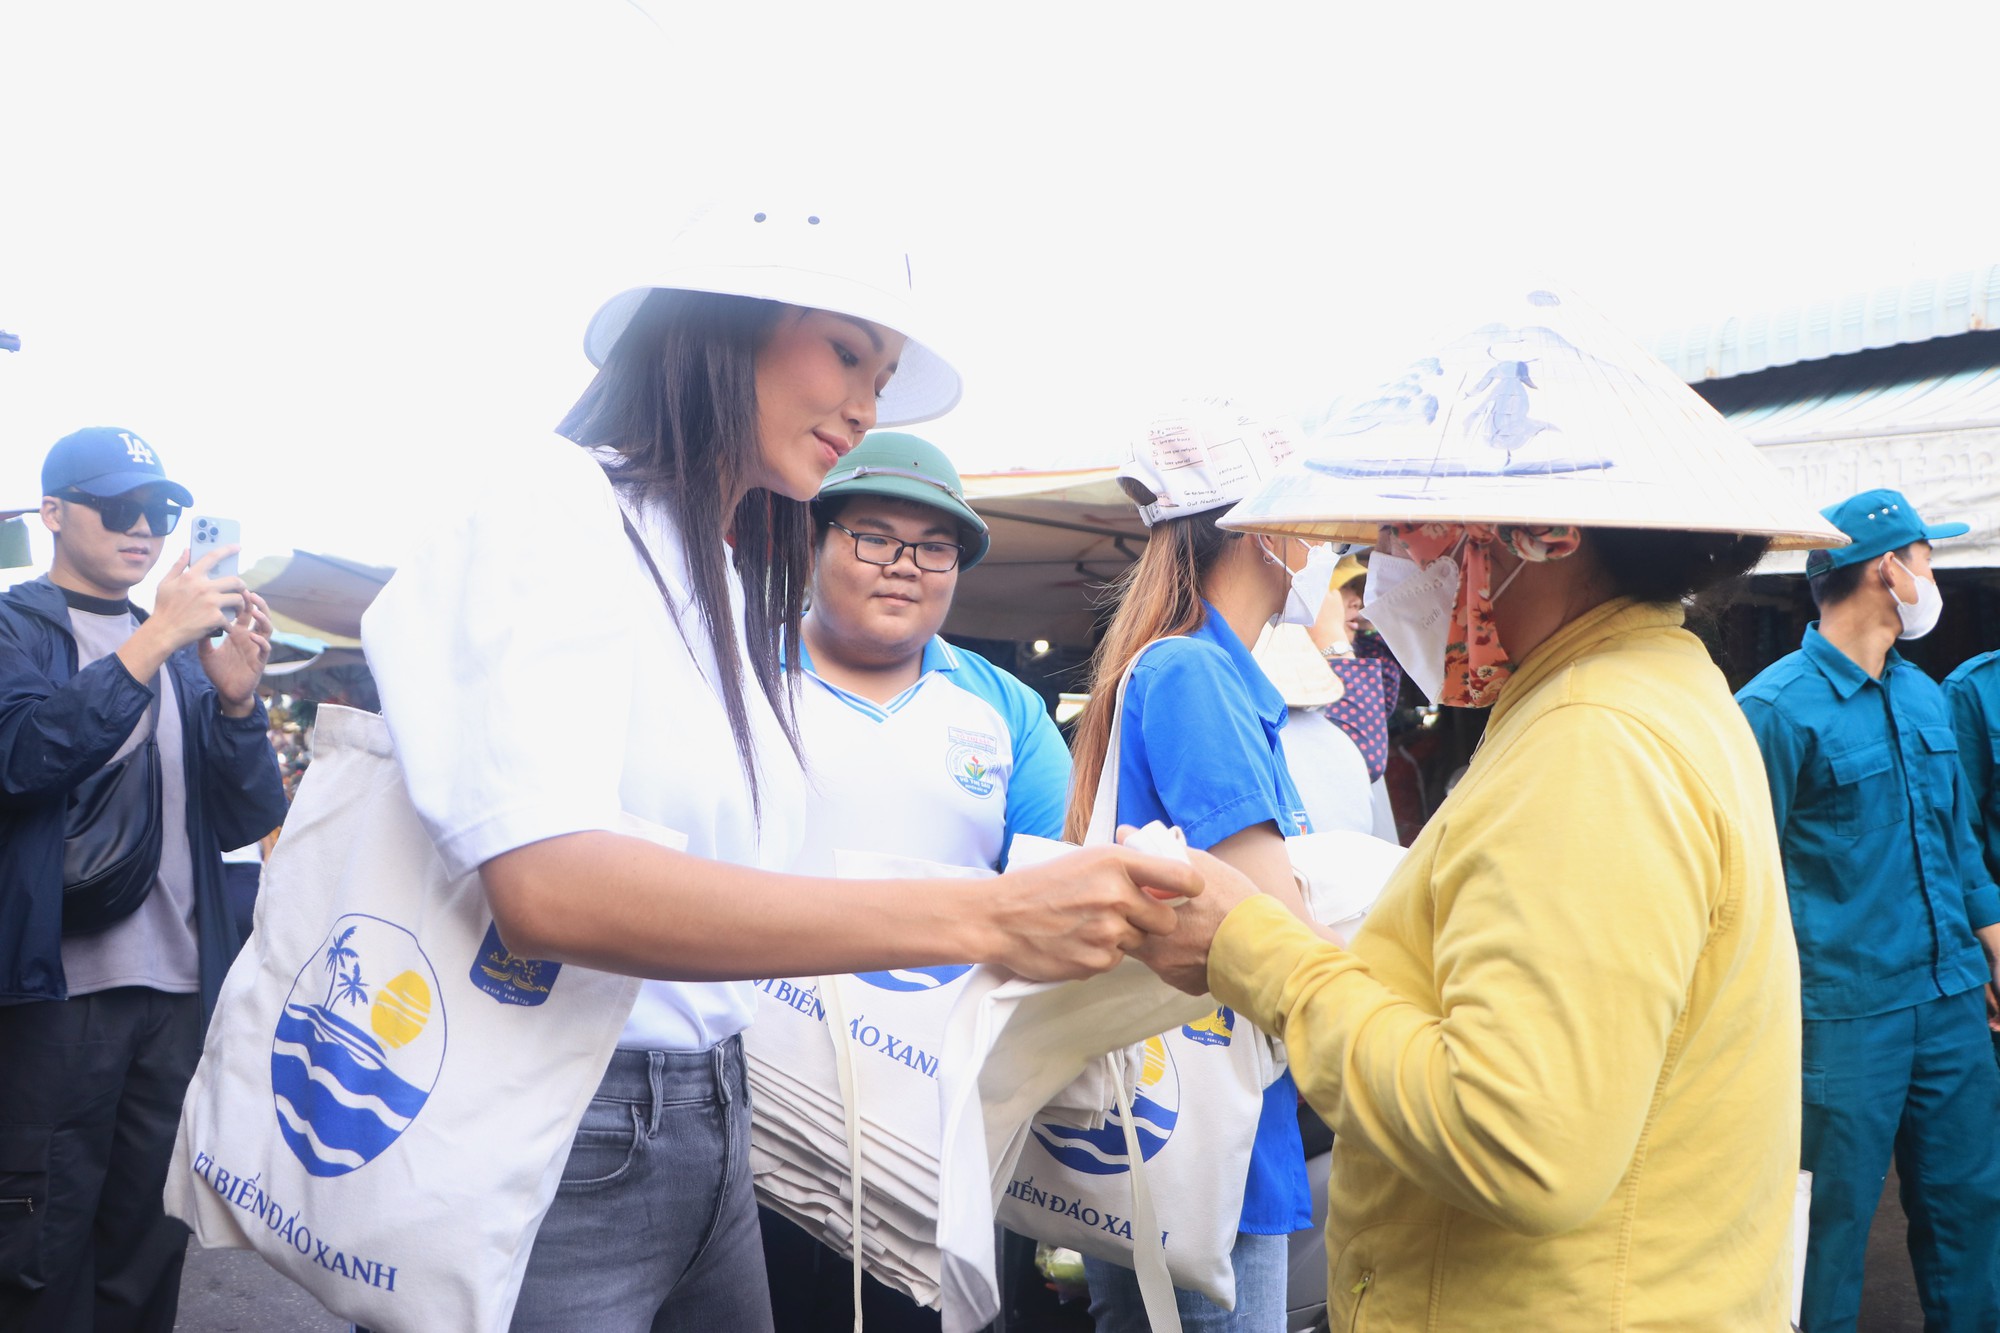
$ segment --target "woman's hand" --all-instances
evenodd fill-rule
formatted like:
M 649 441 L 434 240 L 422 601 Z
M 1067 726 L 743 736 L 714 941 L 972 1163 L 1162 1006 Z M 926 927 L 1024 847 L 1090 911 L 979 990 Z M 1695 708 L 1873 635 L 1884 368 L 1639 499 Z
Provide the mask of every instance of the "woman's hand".
M 980 884 L 993 937 L 982 958 L 1032 980 L 1073 980 L 1109 970 L 1149 938 L 1175 932 L 1178 915 L 1204 892 L 1203 876 L 1189 865 L 1116 847 L 1093 847 Z
M 1208 993 L 1208 957 L 1214 936 L 1224 918 L 1239 904 L 1260 892 L 1248 877 L 1209 853 L 1190 850 L 1190 861 L 1202 878 L 1203 892 L 1180 907 L 1176 915 L 1176 927 L 1171 933 L 1151 935 L 1130 951 L 1169 984 L 1191 995 Z

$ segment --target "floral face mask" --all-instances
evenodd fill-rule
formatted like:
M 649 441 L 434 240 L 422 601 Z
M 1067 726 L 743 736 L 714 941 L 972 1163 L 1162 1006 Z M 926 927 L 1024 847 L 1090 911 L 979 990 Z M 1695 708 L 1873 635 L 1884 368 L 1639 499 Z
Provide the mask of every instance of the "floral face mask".
M 1427 523 L 1393 525 L 1392 534 L 1407 554 L 1379 553 L 1370 563 L 1371 596 L 1364 600 L 1364 612 L 1435 705 L 1484 708 L 1495 702 L 1514 668 L 1493 624 L 1492 607 L 1525 565 L 1568 557 L 1578 546 L 1577 528 L 1565 525 L 1502 525 Z M 1495 589 L 1493 579 L 1495 546 L 1503 546 L 1520 561 Z M 1384 578 L 1377 581 L 1375 564 L 1382 562 Z

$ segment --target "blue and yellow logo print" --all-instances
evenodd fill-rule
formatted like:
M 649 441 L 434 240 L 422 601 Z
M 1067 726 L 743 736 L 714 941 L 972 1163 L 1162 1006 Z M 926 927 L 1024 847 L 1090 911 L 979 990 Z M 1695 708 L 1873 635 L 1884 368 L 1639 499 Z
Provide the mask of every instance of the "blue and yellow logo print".
M 277 1025 L 272 1051 L 272 1080 L 276 1115 L 283 1138 L 311 1174 L 328 1177 L 346 1174 L 377 1158 L 415 1121 L 436 1083 L 446 1046 L 447 1020 L 435 972 L 413 935 L 398 925 L 370 915 L 352 913 L 337 920 L 320 947 L 299 971 Z
M 856 978 L 874 987 L 892 991 L 909 992 L 934 990 L 950 984 L 969 972 L 972 965 L 945 965 L 939 966 L 858 973 Z
M 1233 1035 L 1235 1016 L 1230 1008 L 1223 1006 L 1196 1022 L 1182 1026 L 1181 1032 L 1188 1040 L 1204 1045 L 1226 1047 L 1230 1045 Z
M 490 924 L 469 973 L 469 979 L 475 987 L 503 1003 L 522 1006 L 538 1006 L 546 1001 L 562 965 L 553 961 L 526 958 L 516 955 L 506 948 L 497 932 L 497 924 Z
M 1143 1044 L 1141 1076 L 1131 1095 L 1133 1126 L 1143 1160 L 1150 1161 L 1169 1143 L 1180 1112 L 1181 1086 L 1176 1065 L 1162 1037 L 1152 1037 Z M 1130 1171 L 1122 1119 L 1114 1103 L 1101 1130 L 1087 1130 L 1042 1120 L 1031 1124 L 1031 1134 L 1059 1164 L 1082 1173 L 1108 1176 Z

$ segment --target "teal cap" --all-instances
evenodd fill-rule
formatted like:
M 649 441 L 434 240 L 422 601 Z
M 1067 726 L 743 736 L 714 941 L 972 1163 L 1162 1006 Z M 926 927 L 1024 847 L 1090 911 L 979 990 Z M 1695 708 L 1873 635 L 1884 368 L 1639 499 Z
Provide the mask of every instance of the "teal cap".
M 1811 552 L 1806 566 L 1809 574 L 1856 564 L 1906 547 L 1918 541 L 1934 541 L 1963 535 L 1971 529 L 1963 522 L 1926 524 L 1906 497 L 1892 489 L 1872 489 L 1821 510 L 1821 514 L 1851 539 L 1849 546 Z
M 935 508 L 949 514 L 960 526 L 966 537 L 960 569 L 974 567 L 989 551 L 990 539 L 987 524 L 964 500 L 960 475 L 945 454 L 931 443 L 916 436 L 898 432 L 876 432 L 865 436 L 861 444 L 840 460 L 825 478 L 815 503 L 832 502 L 859 495 L 877 495 Z

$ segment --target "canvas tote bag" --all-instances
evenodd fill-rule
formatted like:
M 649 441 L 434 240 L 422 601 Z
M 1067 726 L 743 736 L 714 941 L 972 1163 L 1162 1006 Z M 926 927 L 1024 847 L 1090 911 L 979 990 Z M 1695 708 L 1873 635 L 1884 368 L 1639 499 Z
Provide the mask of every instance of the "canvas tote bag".
M 227 975 L 185 1103 L 165 1191 L 166 1211 L 186 1221 L 206 1248 L 251 1248 L 336 1314 L 383 1333 L 506 1329 L 536 1232 L 553 1198 L 575 1129 L 604 1072 L 641 983 L 636 979 L 512 955 L 500 942 L 478 876 L 448 877 L 409 797 L 382 717 L 327 705 L 319 710 L 313 761 L 265 871 L 251 938 Z M 630 817 L 619 831 L 684 850 L 686 837 Z
M 1083 1129 L 1040 1115 L 1028 1126 L 999 1202 L 998 1219 L 1011 1230 L 1138 1270 L 1155 1329 L 1177 1326 L 1169 1284 L 1198 1290 L 1227 1309 L 1235 1303 L 1231 1258 L 1263 1091 L 1280 1073 L 1269 1041 L 1231 1011 L 1209 1000 L 1194 1017 L 1146 1037 L 1137 1048 L 1138 1080 L 1129 1088 L 1119 1081 L 1119 1098 L 1100 1129 Z M 1117 778 L 1126 690 L 1146 646 L 1120 680 L 1106 758 L 1101 770 L 1086 845 L 1114 842 L 1117 823 Z M 1158 1281 L 1160 1256 L 1172 1284 Z
M 744 1036 L 753 1093 L 753 1170 L 760 1204 L 790 1219 L 839 1254 L 853 1258 L 853 1237 L 861 1236 L 864 1267 L 879 1281 L 925 1306 L 939 1303 L 936 1223 L 941 1126 L 937 1086 L 946 1024 L 972 965 L 948 965 L 846 975 L 773 979 L 758 982 L 758 1018 Z M 847 879 L 992 878 L 991 869 L 955 866 L 885 853 L 835 849 L 835 874 Z M 794 1187 L 794 1178 L 817 1185 L 807 1192 Z

